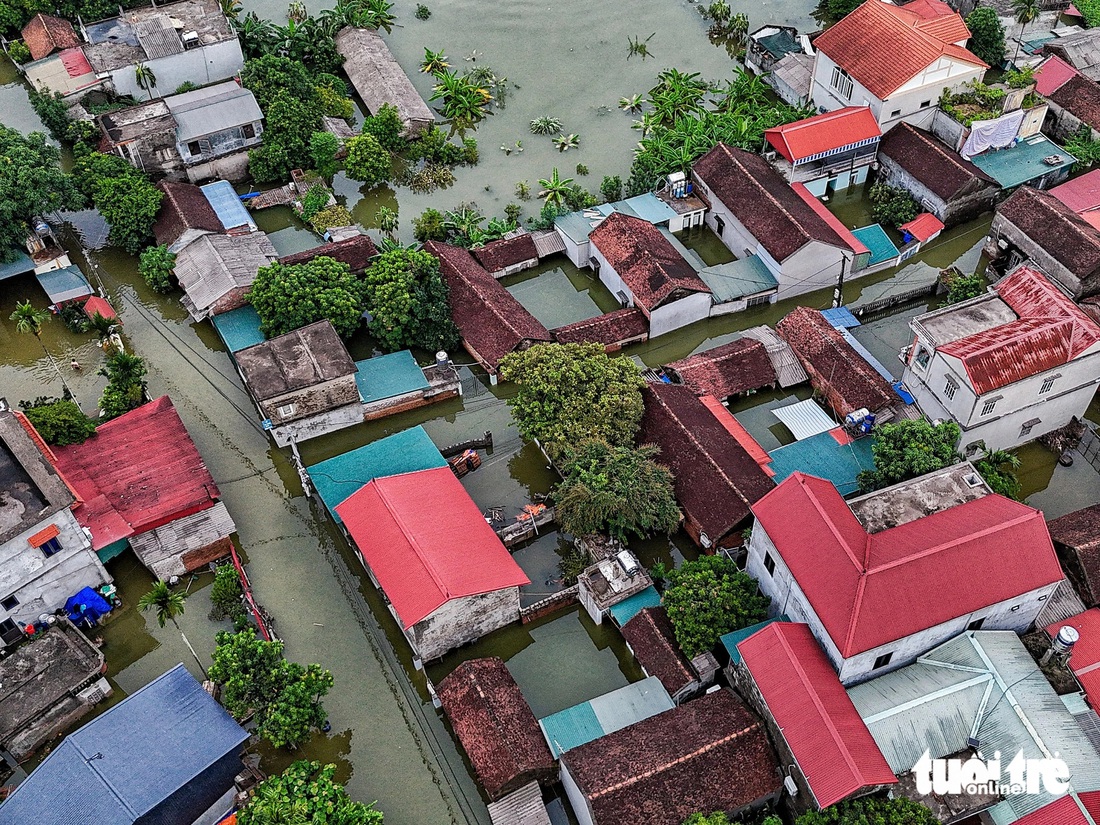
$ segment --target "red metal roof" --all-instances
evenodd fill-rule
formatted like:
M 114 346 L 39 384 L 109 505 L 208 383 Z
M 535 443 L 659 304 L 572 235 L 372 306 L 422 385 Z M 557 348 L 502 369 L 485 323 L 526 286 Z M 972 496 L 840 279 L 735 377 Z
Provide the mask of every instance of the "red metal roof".
M 1049 194 L 1055 197 L 1073 211 L 1078 214 L 1100 208 L 1100 169 L 1095 169 L 1049 190 Z
M 828 807 L 866 788 L 897 783 L 896 778 L 807 624 L 777 622 L 769 625 L 738 644 L 737 648 L 761 695 L 808 783 L 819 808 Z
M 877 121 L 868 107 L 854 106 L 825 113 L 767 130 L 764 134 L 769 143 L 784 157 L 792 163 L 820 154 L 864 141 L 881 137 L 881 131 Z
M 451 600 L 530 583 L 449 467 L 432 469 L 375 479 L 335 508 L 343 523 L 407 630 Z
M 1018 315 L 1018 320 L 982 331 L 939 346 L 938 351 L 959 359 L 976 394 L 981 395 L 1070 362 L 1100 342 L 1100 327 L 1040 272 L 1024 265 L 995 285 L 995 292 Z
M 988 66 L 976 56 L 956 43 L 967 39 L 970 34 L 961 18 L 956 12 L 925 20 L 921 15 L 879 0 L 868 0 L 819 36 L 813 46 L 850 73 L 853 77 L 880 99 L 886 99 L 911 79 L 942 57 L 983 68 Z
M 993 494 L 869 535 L 830 482 L 797 472 L 752 506 L 753 513 L 776 547 L 841 654 L 847 658 L 1063 579 L 1063 575 L 1041 512 L 1018 502 Z
M 1069 667 L 1083 687 L 1090 704 L 1095 709 L 1100 709 L 1100 609 L 1092 608 L 1061 622 L 1053 623 L 1045 629 L 1052 639 L 1063 626 L 1071 626 L 1079 631 L 1080 639 L 1074 646 L 1069 662 Z
M 70 78 L 79 78 L 93 73 L 93 70 L 84 53 L 81 48 L 73 48 L 61 52 L 60 57 L 63 65 Z
M 815 196 L 807 188 L 804 183 L 795 183 L 790 186 L 800 198 L 807 203 L 810 207 L 832 230 L 836 232 L 854 254 L 869 253 L 869 249 Z
M 700 400 L 722 425 L 769 476 L 774 475 L 769 466 L 771 462 L 770 456 L 727 408 L 715 397 L 711 395 L 702 395 Z
M 1051 803 L 1015 821 L 1015 825 L 1091 825 L 1090 821 L 1086 818 L 1073 794 L 1062 797 Z
M 74 514 L 81 525 L 92 531 L 93 549 L 98 550 L 116 541 L 151 530 L 210 507 L 219 499 L 219 491 L 169 397 L 164 396 L 97 427 L 96 435 L 81 444 L 55 448 L 58 467 L 73 484 L 84 503 L 74 507 Z
M 1034 79 L 1036 83 L 1036 90 L 1040 95 L 1048 96 L 1054 92 L 1071 79 L 1080 74 L 1075 68 L 1058 56 L 1051 56 L 1041 65 L 1034 75 Z
M 84 304 L 83 309 L 86 315 L 91 318 L 97 313 L 109 320 L 118 320 L 117 315 L 112 306 L 107 300 L 97 296 L 92 296 Z
M 945 229 L 944 223 L 931 213 L 924 212 L 898 228 L 904 232 L 907 231 L 917 240 L 923 243 L 929 241 Z

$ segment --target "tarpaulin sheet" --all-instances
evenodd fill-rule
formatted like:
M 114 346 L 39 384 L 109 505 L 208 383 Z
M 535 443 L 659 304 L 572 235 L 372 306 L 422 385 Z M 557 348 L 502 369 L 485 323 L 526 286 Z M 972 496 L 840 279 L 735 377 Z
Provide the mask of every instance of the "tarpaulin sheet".
M 993 120 L 981 121 L 974 121 L 971 125 L 971 132 L 960 153 L 967 160 L 987 150 L 1004 148 L 1011 145 L 1016 137 L 1025 115 L 1021 109 Z
M 98 622 L 99 618 L 112 610 L 110 604 L 91 587 L 85 587 L 76 594 L 68 599 L 65 604 L 65 610 L 70 620 L 79 627 L 86 620 L 93 622 Z

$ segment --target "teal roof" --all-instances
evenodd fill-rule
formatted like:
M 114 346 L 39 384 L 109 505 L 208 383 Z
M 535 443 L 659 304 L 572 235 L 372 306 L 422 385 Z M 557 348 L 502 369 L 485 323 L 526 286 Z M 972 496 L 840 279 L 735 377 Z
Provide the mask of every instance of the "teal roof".
M 669 221 L 677 216 L 676 211 L 670 206 L 652 193 L 646 193 L 628 199 L 623 203 L 637 216 L 656 225 Z
M 417 426 L 371 443 L 357 449 L 307 467 L 311 481 L 335 520 L 342 521 L 334 508 L 375 478 L 395 475 L 435 468 L 446 467 L 447 463 L 422 427 Z
M 825 432 L 779 448 L 769 453 L 772 460 L 769 467 L 775 474 L 773 479 L 777 485 L 797 471 L 830 480 L 842 495 L 850 495 L 858 490 L 857 476 L 861 471 L 874 469 L 872 450 L 873 437 L 860 438 L 846 445 L 840 445 L 830 432 Z
M 726 303 L 778 287 L 778 282 L 759 256 L 753 255 L 748 257 L 715 266 L 703 268 L 699 273 L 700 277 L 711 290 L 717 303 Z
M 229 351 L 233 353 L 263 342 L 265 338 L 260 328 L 260 318 L 251 305 L 246 305 L 232 311 L 216 315 L 212 317 L 213 324 Z
M 970 159 L 973 164 L 996 181 L 1002 188 L 1009 189 L 1034 180 L 1055 171 L 1065 169 L 1074 164 L 1077 159 L 1065 150 L 1041 135 L 1026 139 L 1007 149 L 987 151 Z M 1056 155 L 1062 158 L 1061 162 L 1051 166 L 1043 162 L 1043 158 Z
M 36 274 L 36 278 L 47 294 L 51 303 L 59 303 L 94 294 L 90 284 L 79 268 L 73 264 L 64 268 Z
M 580 244 L 586 241 L 600 219 L 608 213 L 602 213 L 595 210 L 585 210 L 558 216 L 555 220 L 555 228 L 576 244 Z M 586 217 L 585 212 L 591 213 L 594 217 Z
M 5 263 L 0 263 L 0 280 L 2 280 L 30 272 L 34 270 L 35 265 L 31 258 L 21 250 L 15 249 L 11 250 L 14 257 L 12 261 Z
M 589 209 L 577 211 L 558 216 L 555 220 L 555 227 L 577 244 L 584 242 L 602 218 L 616 212 L 640 218 L 656 225 L 664 223 L 675 217 L 677 213 L 666 203 L 650 192 L 627 199 L 598 205 Z
M 624 625 L 644 608 L 660 606 L 661 601 L 660 594 L 651 586 L 612 606 L 609 610 L 615 621 L 620 627 Z
M 650 677 L 538 720 L 555 759 L 562 753 L 673 708 L 674 704 L 658 677 Z
M 737 645 L 768 625 L 777 622 L 790 622 L 789 618 L 785 613 L 778 616 L 764 621 L 723 635 L 720 640 L 729 655 L 732 664 L 740 663 L 742 657 L 737 649 Z
M 355 377 L 360 394 L 365 404 L 428 388 L 429 384 L 423 372 L 409 350 L 401 351 L 356 362 L 358 370 Z
M 871 254 L 867 266 L 874 265 L 897 258 L 900 253 L 880 224 L 873 224 L 872 225 L 852 230 L 852 234 L 867 247 Z

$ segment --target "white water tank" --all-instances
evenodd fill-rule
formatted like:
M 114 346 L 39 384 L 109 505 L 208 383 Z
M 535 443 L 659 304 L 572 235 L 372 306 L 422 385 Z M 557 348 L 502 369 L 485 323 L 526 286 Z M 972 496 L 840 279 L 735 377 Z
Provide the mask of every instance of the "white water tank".
M 1061 628 L 1056 635 L 1052 643 L 1052 647 L 1056 654 L 1064 656 L 1069 654 L 1080 638 L 1080 634 L 1078 630 L 1072 626 L 1066 625 Z

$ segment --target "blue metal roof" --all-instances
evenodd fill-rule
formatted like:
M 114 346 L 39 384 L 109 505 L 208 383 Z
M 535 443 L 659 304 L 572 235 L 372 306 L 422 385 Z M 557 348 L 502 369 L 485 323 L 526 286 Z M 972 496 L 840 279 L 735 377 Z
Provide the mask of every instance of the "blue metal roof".
M 562 753 L 673 708 L 674 704 L 658 677 L 649 677 L 642 680 L 541 719 L 539 723 L 554 757 L 558 758 Z
M 56 304 L 93 294 L 90 284 L 79 268 L 73 264 L 64 268 L 36 274 L 37 279 L 52 303 Z
M 371 443 L 357 449 L 307 467 L 312 483 L 336 522 L 342 521 L 334 508 L 375 478 L 395 475 L 447 466 L 447 462 L 421 426 L 417 426 Z
M 790 622 L 789 618 L 785 613 L 778 616 L 764 621 L 723 635 L 720 640 L 729 655 L 732 664 L 739 664 L 742 658 L 737 648 L 738 644 L 770 624 L 777 622 Z
M 233 353 L 262 342 L 266 340 L 260 328 L 260 318 L 251 305 L 246 305 L 232 311 L 216 315 L 212 317 L 213 324 L 229 351 Z
M 660 596 L 655 587 L 651 586 L 612 606 L 609 611 L 617 624 L 621 627 L 637 614 L 644 608 L 660 606 L 661 601 Z
M 652 193 L 645 193 L 625 200 L 625 205 L 629 207 L 631 211 L 639 217 L 656 225 L 668 222 L 677 216 L 676 210 Z
M 824 319 L 837 329 L 848 329 L 860 326 L 861 322 L 855 317 L 847 307 L 837 307 L 821 310 L 821 313 Z
M 897 258 L 900 253 L 880 224 L 876 224 L 852 230 L 852 234 L 867 247 L 871 254 L 867 266 L 874 265 Z
M 241 201 L 239 196 L 228 181 L 219 180 L 200 187 L 204 195 L 210 204 L 222 225 L 227 230 L 246 225 L 250 228 L 250 231 L 256 231 L 257 226 Z
M 576 244 L 580 244 L 586 241 L 595 227 L 610 210 L 606 213 L 594 209 L 568 213 L 555 218 L 555 228 Z M 586 216 L 586 211 L 591 216 Z
M 126 825 L 133 823 L 243 744 L 249 736 L 181 664 L 156 679 L 69 736 L 28 777 L 0 807 L 0 825 L 70 825 L 75 822 Z
M 33 271 L 35 266 L 31 258 L 24 252 L 14 248 L 11 253 L 15 256 L 12 261 L 5 263 L 0 263 L 0 280 L 3 280 Z
M 830 432 L 824 432 L 779 448 L 769 453 L 772 461 L 769 467 L 775 474 L 773 479 L 777 485 L 798 470 L 832 482 L 842 496 L 856 492 L 858 488 L 858 475 L 861 471 L 874 469 L 872 450 L 873 437 L 860 438 L 846 445 L 840 445 Z
M 355 362 L 358 369 L 355 378 L 363 403 L 369 403 L 428 388 L 429 383 L 410 351 L 404 350 L 393 353 Z

